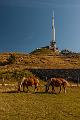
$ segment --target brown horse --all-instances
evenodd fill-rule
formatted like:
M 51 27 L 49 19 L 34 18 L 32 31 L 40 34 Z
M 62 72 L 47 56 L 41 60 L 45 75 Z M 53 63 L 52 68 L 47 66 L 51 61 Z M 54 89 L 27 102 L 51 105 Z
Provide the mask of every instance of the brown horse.
M 18 89 L 20 92 L 22 85 L 23 87 L 23 91 L 25 91 L 24 87 L 25 88 L 26 86 L 28 91 L 29 91 L 28 87 L 31 86 L 35 86 L 35 91 L 37 89 L 38 92 L 39 80 L 37 78 L 33 77 L 23 77 L 23 78 L 19 85 L 19 89 Z
M 70 85 L 69 84 L 65 79 L 61 78 L 51 78 L 47 80 L 46 88 L 45 92 L 48 92 L 49 88 L 49 86 L 52 86 L 52 94 L 54 90 L 55 92 L 54 87 L 55 86 L 56 87 L 60 87 L 60 89 L 59 94 L 61 91 L 61 86 L 63 86 L 65 95 L 66 93 L 66 87 Z

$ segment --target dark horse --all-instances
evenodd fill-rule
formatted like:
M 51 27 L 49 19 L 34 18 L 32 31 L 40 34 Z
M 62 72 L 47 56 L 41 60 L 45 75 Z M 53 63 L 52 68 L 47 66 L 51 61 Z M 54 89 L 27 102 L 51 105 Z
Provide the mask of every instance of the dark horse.
M 54 89 L 54 85 L 56 87 L 60 87 L 60 89 L 59 94 L 61 91 L 61 86 L 63 86 L 65 95 L 66 93 L 66 87 L 70 85 L 69 84 L 65 79 L 61 78 L 51 78 L 47 80 L 46 88 L 45 92 L 48 92 L 49 88 L 49 86 L 52 86 L 52 94 L 55 90 Z
M 37 89 L 38 92 L 39 80 L 35 77 L 23 77 L 23 78 L 20 83 L 19 85 L 19 89 L 18 89 L 20 92 L 21 88 L 22 87 L 23 87 L 23 91 L 25 91 L 25 89 L 24 89 L 26 85 L 28 91 L 29 91 L 28 88 L 30 86 L 35 86 L 35 91 Z

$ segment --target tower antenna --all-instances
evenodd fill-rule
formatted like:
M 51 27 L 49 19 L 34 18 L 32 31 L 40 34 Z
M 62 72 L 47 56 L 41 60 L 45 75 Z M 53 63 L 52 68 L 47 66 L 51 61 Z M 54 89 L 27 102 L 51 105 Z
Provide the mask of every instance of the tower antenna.
M 56 51 L 56 46 L 55 35 L 55 31 L 54 18 L 54 11 L 53 9 L 52 21 L 52 39 L 50 43 L 50 49 L 53 49 L 51 50 Z
M 53 19 L 54 17 L 54 9 L 53 11 Z

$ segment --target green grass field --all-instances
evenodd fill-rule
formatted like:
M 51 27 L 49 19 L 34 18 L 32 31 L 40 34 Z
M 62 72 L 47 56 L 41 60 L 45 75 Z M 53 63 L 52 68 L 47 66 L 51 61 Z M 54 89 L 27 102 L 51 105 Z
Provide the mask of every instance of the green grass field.
M 51 94 L 43 92 L 34 93 L 33 91 L 32 91 L 28 93 L 22 93 L 24 92 L 18 93 L 0 93 L 0 120 L 80 120 L 80 88 L 78 87 L 72 87 L 74 88 L 69 87 L 67 90 L 67 94 L 66 95 L 62 92 L 61 94 Z

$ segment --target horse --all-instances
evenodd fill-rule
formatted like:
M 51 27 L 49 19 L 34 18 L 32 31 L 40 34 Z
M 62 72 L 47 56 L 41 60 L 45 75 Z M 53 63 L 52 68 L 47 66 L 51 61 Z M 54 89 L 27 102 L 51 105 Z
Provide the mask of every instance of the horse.
M 47 80 L 47 84 L 45 85 L 46 87 L 45 92 L 48 92 L 49 88 L 49 86 L 52 86 L 52 94 L 55 90 L 54 89 L 54 85 L 56 87 L 60 87 L 60 89 L 59 94 L 61 91 L 61 86 L 63 86 L 65 95 L 66 93 L 66 87 L 70 85 L 69 84 L 65 79 L 61 78 L 51 78 Z
M 35 86 L 35 90 L 36 92 L 36 88 L 38 92 L 39 80 L 35 77 L 23 77 L 19 85 L 19 87 L 18 91 L 20 91 L 23 86 L 23 93 L 24 91 L 25 93 L 25 89 L 24 88 L 27 87 L 27 91 L 29 91 L 28 87 L 31 86 Z

